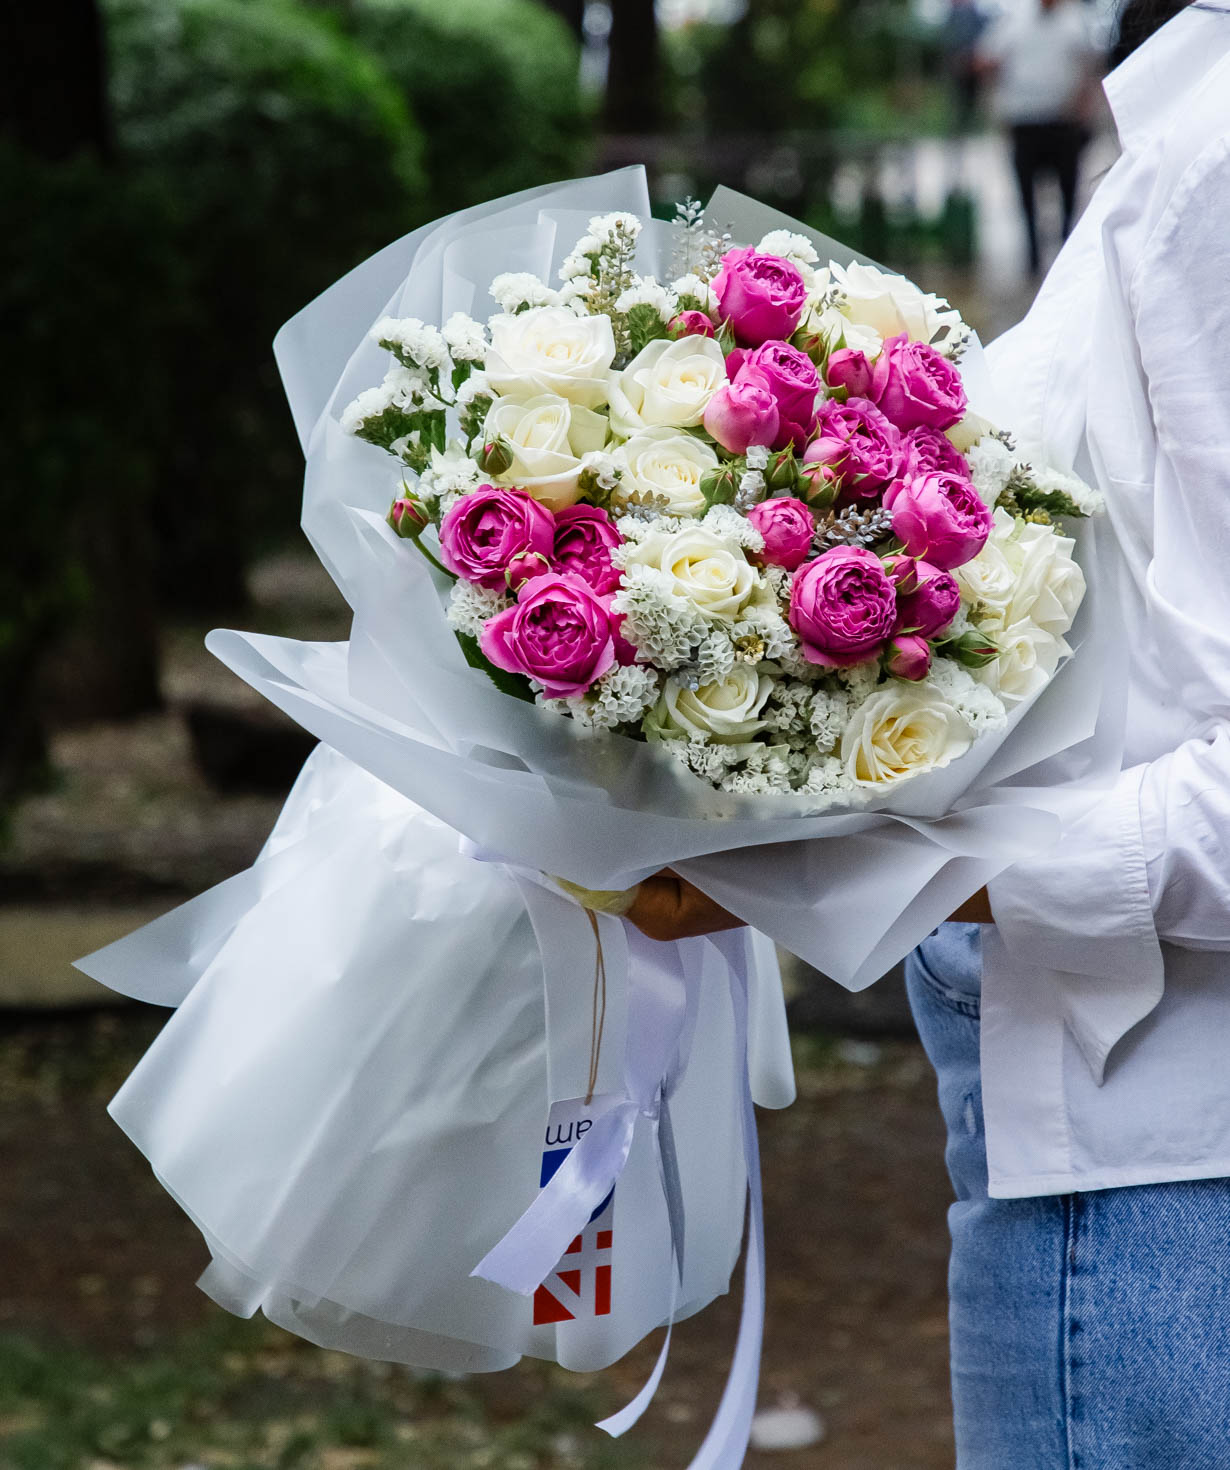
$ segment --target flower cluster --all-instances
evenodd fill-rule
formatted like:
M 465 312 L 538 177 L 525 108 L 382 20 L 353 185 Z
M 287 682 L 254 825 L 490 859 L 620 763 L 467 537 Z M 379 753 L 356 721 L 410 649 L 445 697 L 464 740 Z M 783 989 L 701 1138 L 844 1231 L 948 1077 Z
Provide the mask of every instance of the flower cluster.
M 585 731 L 613 731 L 660 744 L 693 773 L 732 793 L 801 793 L 809 810 L 857 802 L 958 757 L 1055 673 L 1085 585 L 1057 517 L 1093 514 L 1098 497 L 1075 477 L 1021 461 L 1010 438 L 971 412 L 959 366 L 970 332 L 949 304 L 871 266 L 822 264 L 806 237 L 779 229 L 751 247 L 706 232 L 696 206 L 681 210 L 675 279 L 661 282 L 637 269 L 642 221 L 627 213 L 597 217 L 563 262 L 556 285 L 527 273 L 499 275 L 490 288 L 498 310 L 484 323 L 458 313 L 439 328 L 413 320 L 381 320 L 371 335 L 393 357 L 386 379 L 345 409 L 342 426 L 402 461 L 389 524 L 453 580 L 447 618 L 470 658 L 504 689 L 571 718 Z

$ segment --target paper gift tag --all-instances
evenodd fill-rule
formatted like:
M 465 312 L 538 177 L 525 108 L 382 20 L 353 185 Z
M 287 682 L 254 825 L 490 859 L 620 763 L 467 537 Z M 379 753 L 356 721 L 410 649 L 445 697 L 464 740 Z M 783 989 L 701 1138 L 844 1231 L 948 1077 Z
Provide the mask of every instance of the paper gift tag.
M 565 1253 L 553 1274 L 536 1289 L 533 1299 L 533 1324 L 538 1325 L 582 1320 L 610 1315 L 612 1308 L 612 1282 L 614 1195 L 613 1188 Z M 545 1130 L 539 1180 L 540 1188 L 546 1185 L 597 1118 L 618 1099 L 612 1094 L 596 1095 L 587 1105 L 584 1099 L 568 1099 L 552 1104 Z

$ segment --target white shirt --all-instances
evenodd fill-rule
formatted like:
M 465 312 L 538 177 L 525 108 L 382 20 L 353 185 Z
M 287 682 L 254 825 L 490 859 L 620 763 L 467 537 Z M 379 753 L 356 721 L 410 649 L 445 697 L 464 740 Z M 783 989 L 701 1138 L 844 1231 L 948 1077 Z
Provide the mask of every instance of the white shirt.
M 1097 56 L 1091 25 L 1081 0 L 1061 0 L 1049 9 L 1029 0 L 1023 11 L 1000 18 L 990 29 L 978 48 L 980 56 L 998 65 L 992 101 L 996 115 L 1009 124 L 1042 123 L 1071 118 Z
M 1049 855 L 1015 866 L 989 886 L 996 926 L 985 929 L 982 1066 L 992 1196 L 1007 1197 L 1230 1175 L 1230 0 L 1183 11 L 1106 80 L 1123 148 L 1022 324 L 990 348 L 990 361 L 1023 430 L 1059 462 L 1097 476 L 1127 569 L 1123 632 L 1129 654 L 1126 751 L 1119 780 Z

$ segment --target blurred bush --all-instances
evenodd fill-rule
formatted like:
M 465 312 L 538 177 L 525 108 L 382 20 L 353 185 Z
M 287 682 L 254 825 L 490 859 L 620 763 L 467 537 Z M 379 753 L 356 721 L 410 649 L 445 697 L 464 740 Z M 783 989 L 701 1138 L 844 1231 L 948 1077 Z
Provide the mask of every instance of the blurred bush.
M 426 204 L 421 135 L 404 96 L 382 67 L 327 15 L 283 0 L 105 0 L 113 113 L 118 152 L 127 167 L 164 195 L 172 218 L 172 248 L 179 265 L 178 297 L 164 303 L 176 329 L 161 342 L 160 367 L 170 380 L 174 428 L 159 444 L 158 493 L 151 502 L 162 604 L 205 613 L 225 611 L 243 601 L 243 569 L 253 550 L 296 524 L 300 462 L 268 345 L 279 324 L 358 260 L 419 221 Z
M 429 180 L 431 218 L 510 192 L 573 175 L 584 165 L 590 134 L 590 120 L 579 90 L 579 50 L 574 34 L 559 17 L 534 0 L 343 0 L 332 7 L 360 43 L 378 57 L 412 103 L 425 131 L 425 165 Z

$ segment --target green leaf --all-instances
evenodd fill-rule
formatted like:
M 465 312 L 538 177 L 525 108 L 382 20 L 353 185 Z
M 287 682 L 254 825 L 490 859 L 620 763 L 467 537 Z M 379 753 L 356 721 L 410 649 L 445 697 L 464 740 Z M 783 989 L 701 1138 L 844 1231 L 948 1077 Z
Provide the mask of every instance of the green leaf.
M 523 677 L 498 668 L 483 654 L 476 638 L 470 634 L 457 631 L 456 636 L 469 666 L 485 673 L 492 683 L 500 692 L 528 703 L 534 703 L 534 695 L 530 689 L 528 680 Z

